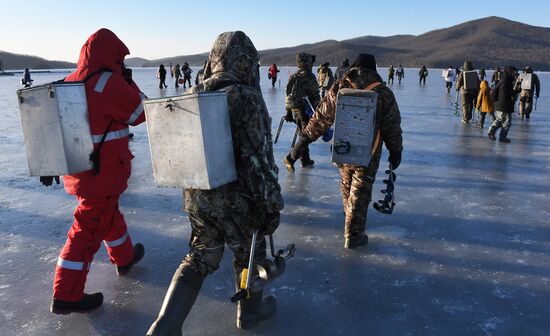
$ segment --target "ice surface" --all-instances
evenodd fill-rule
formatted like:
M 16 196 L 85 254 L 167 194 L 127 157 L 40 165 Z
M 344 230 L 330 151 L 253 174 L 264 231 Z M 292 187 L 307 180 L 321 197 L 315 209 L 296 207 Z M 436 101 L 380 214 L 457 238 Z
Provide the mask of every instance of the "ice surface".
M 296 258 L 289 263 L 286 274 L 267 290 L 277 295 L 279 310 L 274 318 L 249 332 L 240 332 L 235 327 L 235 306 L 228 301 L 233 289 L 230 251 L 226 253 L 219 271 L 207 279 L 183 329 L 186 335 L 547 335 L 550 331 L 550 180 L 550 96 L 547 92 L 550 74 L 541 73 L 542 95 L 530 121 L 520 121 L 515 114 L 510 135 L 512 143 L 506 145 L 489 141 L 484 130 L 461 124 L 449 108 L 455 94 L 447 95 L 438 70 L 431 71 L 426 86 L 418 86 L 416 69 L 407 69 L 404 83 L 391 85 L 401 109 L 405 148 L 402 166 L 397 170 L 396 193 L 397 204 L 393 216 L 382 215 L 371 209 L 368 216 L 369 247 L 349 252 L 343 249 L 343 218 L 338 186 L 338 171 L 329 161 L 328 143 L 317 142 L 310 147 L 317 167 L 310 170 L 297 168 L 296 174 L 288 175 L 282 165 L 279 177 L 286 204 L 275 240 L 278 246 L 296 242 Z M 188 249 L 189 223 L 183 211 L 181 190 L 154 187 L 145 125 L 131 129 L 137 135 L 130 143 L 135 156 L 129 188 L 121 199 L 121 209 L 125 214 L 134 242 L 143 242 L 146 248 L 145 259 L 126 277 L 117 277 L 102 247 L 96 256 L 87 283 L 87 291 L 102 291 L 105 296 L 104 306 L 89 314 L 54 315 L 48 312 L 55 263 L 71 222 L 76 200 L 64 192 L 61 186 L 43 187 L 35 177 L 29 179 L 15 92 L 19 86 L 19 77 L 0 77 L 0 322 L 0 335 L 143 335 L 156 317 L 172 275 Z M 284 112 L 284 89 L 290 69 L 282 67 L 280 75 L 281 85 L 273 89 L 267 79 L 266 68 L 262 68 L 262 90 L 273 121 L 273 132 Z M 160 96 L 154 69 L 136 69 L 133 76 L 149 97 Z M 274 148 L 278 164 L 288 150 L 294 129 L 286 123 L 279 142 Z M 36 85 L 61 78 L 64 74 L 33 75 Z M 373 200 L 381 198 L 383 172 L 381 168 L 374 189 Z M 172 87 L 162 93 L 173 95 L 177 91 Z

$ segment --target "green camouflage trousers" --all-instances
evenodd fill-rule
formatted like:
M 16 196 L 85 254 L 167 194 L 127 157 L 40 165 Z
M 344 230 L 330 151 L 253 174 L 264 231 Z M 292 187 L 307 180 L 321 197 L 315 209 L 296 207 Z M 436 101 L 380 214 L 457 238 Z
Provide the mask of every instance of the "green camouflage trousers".
M 366 223 L 368 208 L 371 201 L 372 193 L 372 187 L 375 180 L 375 176 L 379 165 L 380 156 L 375 156 L 368 167 L 343 164 L 339 165 L 340 174 L 341 178 L 340 187 L 345 215 L 345 237 L 347 238 L 358 235 L 364 232 L 366 228 Z
M 241 269 L 247 267 L 250 253 L 251 240 L 253 229 L 247 227 L 247 216 L 239 215 L 225 215 L 221 217 L 214 217 L 207 214 L 197 213 L 189 213 L 189 219 L 191 223 L 192 231 L 190 242 L 190 251 L 184 258 L 182 262 L 185 268 L 189 267 L 195 271 L 205 276 L 210 274 L 217 270 L 223 255 L 225 243 L 231 249 L 234 255 L 233 263 L 235 267 Z M 262 263 L 266 256 L 266 242 L 263 236 L 258 236 L 255 253 L 255 263 Z M 277 217 L 272 220 L 279 220 Z

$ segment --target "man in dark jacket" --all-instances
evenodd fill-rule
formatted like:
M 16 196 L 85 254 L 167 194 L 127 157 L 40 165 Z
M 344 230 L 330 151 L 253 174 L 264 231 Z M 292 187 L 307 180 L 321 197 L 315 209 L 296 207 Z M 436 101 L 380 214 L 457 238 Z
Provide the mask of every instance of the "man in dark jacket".
M 495 101 L 495 120 L 491 125 L 488 132 L 488 136 L 492 141 L 496 140 L 495 134 L 498 129 L 502 128 L 499 135 L 499 142 L 508 143 L 512 142 L 507 137 L 511 124 L 511 118 L 514 108 L 514 97 L 515 93 L 514 88 L 514 80 L 515 68 L 511 66 L 506 66 L 504 72 L 493 90 L 493 97 Z
M 185 189 L 185 206 L 193 230 L 190 240 L 190 250 L 174 274 L 158 317 L 146 335 L 181 335 L 182 324 L 194 303 L 205 277 L 218 269 L 226 244 L 234 253 L 235 283 L 239 286 L 243 272 L 247 266 L 254 231 L 259 230 L 255 253 L 255 263 L 262 264 L 266 257 L 266 243 L 263 235 L 273 233 L 279 224 L 279 212 L 284 207 L 277 175 L 278 169 L 274 161 L 271 132 L 271 119 L 259 88 L 256 84 L 258 54 L 252 42 L 242 31 L 222 33 L 217 39 L 210 53 L 205 67 L 203 83 L 187 91 L 193 93 L 208 91 L 226 91 L 227 97 L 238 180 L 211 190 Z M 261 289 L 239 302 L 237 308 L 237 328 L 247 329 L 272 316 L 276 309 L 276 302 L 273 295 L 264 296 Z
M 342 79 L 345 73 L 349 68 L 349 61 L 347 57 L 340 65 L 337 69 L 334 76 L 334 79 L 337 81 Z
M 369 54 L 360 54 L 341 80 L 335 83 L 317 108 L 315 113 L 305 128 L 291 155 L 294 159 L 299 156 L 300 147 L 317 139 L 334 123 L 336 111 L 336 103 L 339 90 L 349 88 L 362 90 L 367 88 L 371 88 L 378 93 L 375 127 L 375 134 L 379 134 L 381 139 L 373 149 L 373 156 L 368 167 L 346 164 L 339 164 L 341 180 L 340 186 L 345 214 L 345 237 L 344 248 L 353 249 L 367 244 L 368 238 L 365 232 L 368 206 L 371 200 L 372 188 L 378 168 L 382 150 L 382 141 L 390 153 L 388 160 L 395 170 L 400 164 L 402 148 L 402 131 L 400 125 L 401 118 L 398 106 L 392 91 L 383 84 L 383 80 L 376 71 L 376 64 L 374 56 Z

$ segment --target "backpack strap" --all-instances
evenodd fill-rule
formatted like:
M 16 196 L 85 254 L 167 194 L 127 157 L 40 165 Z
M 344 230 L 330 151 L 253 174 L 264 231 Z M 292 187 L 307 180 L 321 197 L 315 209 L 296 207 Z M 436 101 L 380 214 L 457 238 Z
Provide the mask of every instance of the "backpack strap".
M 381 139 L 381 132 L 379 128 L 376 133 L 375 140 L 372 148 L 371 155 L 374 155 L 380 145 Z M 383 83 L 381 82 L 374 82 L 370 84 L 363 90 L 368 91 L 375 91 L 375 89 L 381 88 Z

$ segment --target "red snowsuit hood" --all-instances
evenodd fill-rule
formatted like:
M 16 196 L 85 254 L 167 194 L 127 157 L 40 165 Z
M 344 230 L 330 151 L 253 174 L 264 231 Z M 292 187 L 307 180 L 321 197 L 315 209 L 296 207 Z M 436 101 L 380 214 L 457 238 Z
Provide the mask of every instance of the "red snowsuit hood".
M 77 65 L 77 72 L 90 71 L 95 71 L 101 69 L 108 69 L 113 72 L 118 74 L 122 73 L 121 67 L 122 68 L 125 56 L 130 54 L 130 52 L 126 45 L 111 31 L 105 28 L 102 28 L 90 36 L 81 49 L 79 59 Z

